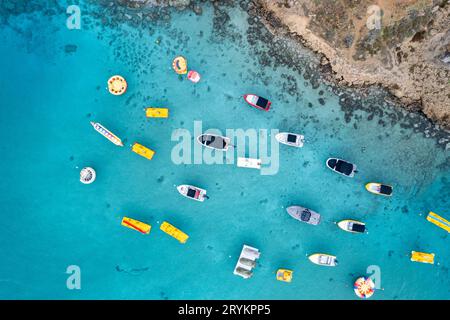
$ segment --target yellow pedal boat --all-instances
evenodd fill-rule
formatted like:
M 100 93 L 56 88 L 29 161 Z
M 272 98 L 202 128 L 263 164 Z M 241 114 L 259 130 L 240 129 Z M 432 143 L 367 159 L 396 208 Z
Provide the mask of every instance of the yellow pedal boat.
M 411 254 L 411 261 L 419 262 L 424 263 L 434 264 L 434 260 L 435 254 L 433 253 L 427 253 L 412 251 Z
M 169 109 L 167 108 L 156 108 L 150 107 L 146 109 L 146 117 L 149 118 L 168 118 L 169 114 Z
M 188 241 L 189 236 L 169 223 L 165 221 L 161 224 L 160 228 L 162 231 L 176 239 L 181 243 L 186 243 L 187 239 Z
M 276 274 L 276 278 L 278 281 L 287 282 L 291 282 L 293 277 L 293 272 L 292 270 L 284 269 L 278 269 Z
M 432 223 L 445 230 L 448 232 L 450 232 L 450 222 L 442 217 L 433 212 L 430 211 L 427 217 L 427 220 Z
M 132 151 L 150 160 L 152 159 L 155 153 L 154 151 L 138 143 L 134 143 L 134 144 L 132 147 Z
M 149 234 L 151 229 L 151 227 L 150 225 L 134 219 L 127 217 L 123 217 L 121 224 L 122 225 L 129 228 L 140 232 L 143 234 Z

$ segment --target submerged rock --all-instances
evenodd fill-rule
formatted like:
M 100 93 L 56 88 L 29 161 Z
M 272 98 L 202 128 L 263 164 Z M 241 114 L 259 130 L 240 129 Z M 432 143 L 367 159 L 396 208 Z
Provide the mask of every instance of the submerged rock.
M 69 44 L 65 45 L 64 49 L 66 53 L 73 53 L 77 51 L 77 46 L 72 44 Z

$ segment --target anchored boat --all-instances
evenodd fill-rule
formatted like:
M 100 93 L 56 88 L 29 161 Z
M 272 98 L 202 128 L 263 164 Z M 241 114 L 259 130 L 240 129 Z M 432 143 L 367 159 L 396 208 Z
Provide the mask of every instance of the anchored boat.
M 320 222 L 320 214 L 313 211 L 307 208 L 306 208 L 299 206 L 291 206 L 286 209 L 286 210 L 289 215 L 293 218 L 302 222 L 313 225 L 318 225 Z
M 298 147 L 303 147 L 304 143 L 304 136 L 299 134 L 284 132 L 282 132 L 277 134 L 276 135 L 275 137 L 278 142 L 289 146 Z
M 188 198 L 191 199 L 198 201 L 203 202 L 204 200 L 209 198 L 206 194 L 206 190 L 194 186 L 188 185 L 180 185 L 176 187 L 178 188 L 176 189 L 180 192 L 179 193 Z
M 349 177 L 354 177 L 355 172 L 357 167 L 353 164 L 341 159 L 335 158 L 329 158 L 326 162 L 327 167 L 332 170 L 342 175 Z
M 287 282 L 291 282 L 293 277 L 293 272 L 292 270 L 284 269 L 278 269 L 276 274 L 276 278 L 278 281 Z
M 149 118 L 168 118 L 169 114 L 169 109 L 167 108 L 158 108 L 150 107 L 146 109 L 146 117 Z
M 244 245 L 234 270 L 233 274 L 243 277 L 245 279 L 251 278 L 253 274 L 252 270 L 256 267 L 256 261 L 260 256 L 259 250 L 253 247 L 246 245 Z
M 347 219 L 349 220 L 343 220 L 337 223 L 338 227 L 347 232 L 356 233 L 364 233 L 366 230 L 365 223 L 359 221 L 353 220 Z
M 140 232 L 143 234 L 148 234 L 150 233 L 151 227 L 150 225 L 134 219 L 126 217 L 123 217 L 121 224 L 122 225 L 129 228 Z
M 249 158 L 242 157 L 238 157 L 237 164 L 238 167 L 251 168 L 257 169 L 261 169 L 261 165 L 262 163 L 261 159 Z
M 132 151 L 141 156 L 146 158 L 150 160 L 152 159 L 155 153 L 154 151 L 138 143 L 134 143 L 132 147 Z
M 367 183 L 365 186 L 366 190 L 372 193 L 379 195 L 387 196 L 391 196 L 393 191 L 393 187 L 388 185 L 386 185 L 379 183 Z
M 118 146 L 123 146 L 123 144 L 120 138 L 119 138 L 110 131 L 103 126 L 99 123 L 97 123 L 90 121 L 91 124 L 97 132 L 98 132 L 106 138 L 113 143 Z
M 423 263 L 434 264 L 434 260 L 435 254 L 433 253 L 428 253 L 412 251 L 411 254 L 411 261 L 419 262 Z
M 169 223 L 165 221 L 161 224 L 160 229 L 161 230 L 167 234 L 178 240 L 179 242 L 184 244 L 188 240 L 189 236 Z
M 262 110 L 267 111 L 270 109 L 271 103 L 270 101 L 262 97 L 252 94 L 245 94 L 244 96 L 244 100 L 249 104 L 254 107 Z
M 210 134 L 203 134 L 197 137 L 197 141 L 204 146 L 210 148 L 220 150 L 227 151 L 230 144 L 230 138 L 218 135 Z
M 338 262 L 336 256 L 320 253 L 315 253 L 317 254 L 313 254 L 308 257 L 311 262 L 318 265 L 325 266 L 334 267 L 338 265 Z

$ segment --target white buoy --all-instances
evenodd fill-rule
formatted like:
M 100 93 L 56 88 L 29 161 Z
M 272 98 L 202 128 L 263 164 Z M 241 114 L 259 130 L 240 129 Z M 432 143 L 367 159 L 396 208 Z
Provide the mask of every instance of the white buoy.
M 96 177 L 96 173 L 94 169 L 90 167 L 84 167 L 80 172 L 80 182 L 82 182 L 84 184 L 89 184 L 95 181 Z

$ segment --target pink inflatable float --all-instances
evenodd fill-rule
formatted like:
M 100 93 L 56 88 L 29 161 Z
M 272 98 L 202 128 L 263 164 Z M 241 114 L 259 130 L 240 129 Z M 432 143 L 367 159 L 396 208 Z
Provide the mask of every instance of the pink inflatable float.
M 187 78 L 191 81 L 195 83 L 199 82 L 201 77 L 200 76 L 198 72 L 192 70 L 188 72 Z

